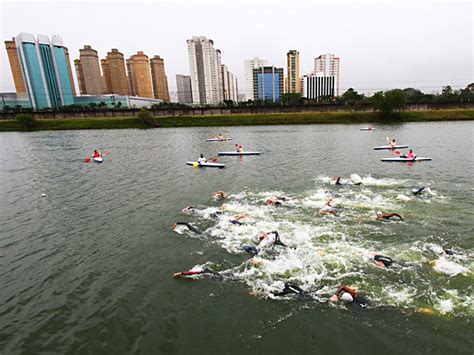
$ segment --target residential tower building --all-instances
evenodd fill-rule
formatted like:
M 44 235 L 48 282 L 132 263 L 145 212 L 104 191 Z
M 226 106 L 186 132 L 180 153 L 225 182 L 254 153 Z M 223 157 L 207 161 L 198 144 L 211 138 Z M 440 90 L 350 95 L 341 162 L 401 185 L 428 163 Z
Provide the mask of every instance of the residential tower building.
M 296 50 L 290 50 L 287 54 L 287 84 L 285 92 L 292 93 L 301 93 L 301 84 L 299 70 L 299 52 Z
M 191 81 L 191 77 L 186 75 L 177 74 L 176 77 L 177 90 L 178 102 L 181 103 L 193 103 L 192 94 Z
M 15 39 L 5 41 L 5 44 L 9 61 L 12 74 L 15 86 L 16 92 L 19 97 L 26 97 L 27 93 L 25 81 L 23 76 L 22 69 L 20 61 L 18 49 L 15 42 Z
M 143 53 L 142 51 L 138 51 L 137 54 L 131 56 L 127 61 L 128 78 L 130 82 L 130 89 L 131 95 L 136 96 L 148 98 L 153 98 L 153 93 L 152 82 L 150 72 L 150 66 L 148 56 Z
M 100 95 L 105 92 L 103 79 L 101 74 L 98 54 L 96 50 L 89 45 L 85 45 L 84 48 L 79 50 L 80 55 L 79 59 L 74 61 L 76 70 L 76 75 L 78 79 L 79 88 L 81 95 Z
M 332 54 L 326 53 L 328 54 L 323 54 L 318 57 L 314 59 L 314 74 L 318 76 L 329 76 L 327 77 L 333 76 L 335 79 L 335 89 L 334 87 L 335 96 L 339 96 L 339 70 L 340 58 Z
M 267 60 L 256 57 L 252 58 L 244 61 L 245 81 L 245 100 L 253 100 L 254 96 L 254 89 L 253 82 L 254 84 L 253 75 L 253 70 L 267 65 Z
M 122 95 L 130 95 L 130 88 L 129 83 L 126 72 L 125 66 L 125 62 L 123 54 L 116 49 L 112 49 L 111 52 L 108 52 L 106 58 L 107 65 L 107 70 L 111 78 L 105 80 L 108 85 L 107 80 L 110 80 L 110 88 L 107 89 L 111 91 L 110 93 Z M 105 72 L 104 75 L 105 78 Z
M 160 56 L 156 55 L 150 60 L 151 78 L 153 84 L 154 98 L 163 100 L 164 101 L 169 102 L 170 100 L 167 77 L 165 72 L 164 61 Z

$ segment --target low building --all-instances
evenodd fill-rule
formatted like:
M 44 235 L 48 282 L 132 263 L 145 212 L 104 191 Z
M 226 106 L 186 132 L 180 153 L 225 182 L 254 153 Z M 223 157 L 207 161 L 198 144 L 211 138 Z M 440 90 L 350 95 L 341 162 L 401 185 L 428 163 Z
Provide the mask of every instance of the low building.
M 148 108 L 155 104 L 159 104 L 163 102 L 163 100 L 135 96 L 131 96 L 119 95 L 109 94 L 111 95 L 104 95 L 96 96 L 88 95 L 78 96 L 74 98 L 75 103 L 76 105 L 87 106 L 93 103 L 97 105 L 104 103 L 109 108 L 141 108 L 143 107 Z
M 303 76 L 301 81 L 302 91 L 302 96 L 309 99 L 313 99 L 319 101 L 325 101 L 332 100 L 336 95 L 336 78 L 333 76 L 321 76 L 313 74 Z

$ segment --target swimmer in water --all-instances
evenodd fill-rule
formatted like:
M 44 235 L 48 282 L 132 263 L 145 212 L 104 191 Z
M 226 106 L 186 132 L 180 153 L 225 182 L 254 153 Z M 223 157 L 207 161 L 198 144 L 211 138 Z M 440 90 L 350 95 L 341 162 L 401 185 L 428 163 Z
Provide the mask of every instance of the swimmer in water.
M 431 247 L 431 250 L 441 256 L 452 255 L 454 255 L 454 253 L 453 251 L 449 249 L 445 249 L 444 247 L 437 245 Z
M 213 197 L 223 199 L 227 199 L 228 197 L 223 191 L 220 191 L 212 193 L 212 195 Z
M 258 241 L 258 243 L 262 243 L 265 245 L 271 244 L 272 245 L 276 245 L 280 246 L 287 247 L 287 245 L 283 243 L 280 239 L 279 233 L 277 231 L 273 231 L 268 233 L 264 232 L 260 233 L 257 237 Z
M 258 248 L 254 246 L 247 245 L 243 245 L 242 247 L 242 251 L 243 250 L 248 253 L 253 253 L 251 254 L 257 255 L 259 252 Z
M 182 225 L 186 226 L 189 230 L 197 234 L 202 234 L 201 232 L 190 224 L 185 222 L 175 222 L 172 227 L 174 231 L 177 227 L 177 226 Z
M 332 205 L 331 205 L 334 199 L 333 197 L 332 197 L 328 199 L 323 207 L 319 213 L 322 215 L 332 215 L 336 216 L 336 212 Z
M 246 215 L 236 215 L 238 216 L 234 216 L 232 220 L 230 220 L 230 224 L 231 223 L 235 225 L 240 225 L 244 224 L 239 220 L 246 218 L 253 218 L 252 216 Z
M 174 273 L 172 277 L 192 277 L 200 275 L 204 275 L 220 279 L 224 279 L 224 276 L 219 273 L 214 271 L 207 268 L 205 268 L 201 270 L 192 270 Z
M 389 257 L 378 254 L 374 254 L 369 257 L 373 260 L 374 260 L 376 265 L 382 267 L 388 267 L 392 265 L 393 264 L 393 260 L 390 258 Z
M 195 214 L 197 212 L 196 208 L 190 205 L 182 209 L 182 213 L 192 215 L 190 214 Z
M 413 189 L 412 192 L 415 196 L 419 195 L 427 188 L 425 187 L 420 187 L 422 188 Z
M 310 298 L 310 296 L 302 289 L 297 285 L 293 283 L 287 282 L 284 284 L 284 288 L 281 292 L 273 293 L 273 295 L 278 296 L 284 296 L 290 294 L 296 294 L 298 297 L 303 298 Z
M 343 285 L 338 288 L 336 292 L 329 300 L 332 302 L 337 302 L 339 299 L 345 302 L 354 304 L 359 305 L 359 306 L 364 308 L 368 306 L 369 304 L 367 300 L 359 294 L 356 290 L 345 285 Z
M 376 214 L 376 219 L 379 220 L 383 220 L 387 221 L 391 219 L 390 218 L 396 217 L 400 220 L 404 220 L 403 219 L 399 214 L 393 213 L 383 213 L 379 211 Z

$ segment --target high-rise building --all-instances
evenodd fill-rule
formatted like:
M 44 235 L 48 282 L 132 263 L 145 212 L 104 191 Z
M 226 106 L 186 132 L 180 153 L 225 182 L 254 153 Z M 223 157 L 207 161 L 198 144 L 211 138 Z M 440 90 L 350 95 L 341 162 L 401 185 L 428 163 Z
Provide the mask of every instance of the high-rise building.
M 177 74 L 176 77 L 177 90 L 178 102 L 181 103 L 192 103 L 193 101 L 192 96 L 191 81 L 191 77 L 186 75 Z
M 286 92 L 291 93 L 301 93 L 301 85 L 299 73 L 299 52 L 296 50 L 289 50 L 287 54 L 287 88 Z
M 253 100 L 254 96 L 253 77 L 253 69 L 259 68 L 267 65 L 267 60 L 261 59 L 257 57 L 252 58 L 254 59 L 246 60 L 244 61 L 245 79 L 245 100 Z
M 26 84 L 23 76 L 21 64 L 20 62 L 18 50 L 14 39 L 5 41 L 5 44 L 12 74 L 16 90 L 16 92 L 19 97 L 23 97 L 27 96 Z
M 156 55 L 150 60 L 151 75 L 153 87 L 154 94 L 154 98 L 158 99 L 162 99 L 164 101 L 170 101 L 168 86 L 167 77 L 165 72 L 164 61 L 160 56 Z
M 77 96 L 76 91 L 73 76 L 72 72 L 71 63 L 69 55 L 68 49 L 69 48 L 65 47 L 64 48 L 66 59 L 68 69 L 69 77 L 71 84 L 72 88 L 72 92 L 73 96 Z
M 221 72 L 221 54 L 220 50 L 214 48 L 214 44 L 212 40 L 203 36 L 197 37 L 195 36 L 187 41 L 191 81 L 193 103 L 198 104 L 216 104 L 223 101 L 223 92 Z
M 238 102 L 237 81 L 236 77 L 229 71 L 228 70 L 227 66 L 226 66 L 222 64 L 221 66 L 222 70 L 222 74 L 221 74 L 223 82 L 223 96 L 224 100 L 230 100 L 234 102 Z
M 301 80 L 302 84 L 302 96 L 306 98 L 313 99 L 319 101 L 332 101 L 335 96 L 335 83 L 336 81 L 334 76 L 327 76 L 315 75 L 314 73 L 309 75 L 305 75 Z
M 80 54 L 80 59 L 74 61 L 81 95 L 100 95 L 104 93 L 104 85 L 100 70 L 99 59 L 97 51 L 93 49 L 89 45 L 85 45 L 84 48 L 79 50 Z
M 23 76 L 25 80 L 27 92 L 33 108 L 56 108 L 61 106 L 74 104 L 73 89 L 73 84 L 70 78 L 70 65 L 67 61 L 66 51 L 60 36 L 52 36 L 51 41 L 48 36 L 38 35 L 36 39 L 33 34 L 25 33 L 21 33 L 14 39 L 18 50 Z
M 110 73 L 110 67 L 107 59 L 102 59 L 101 62 L 102 71 L 103 77 L 103 81 L 104 93 L 107 94 L 112 94 L 113 92 L 112 83 Z
M 110 86 L 111 92 L 109 93 L 124 95 L 130 95 L 130 88 L 128 79 L 126 73 L 124 55 L 115 48 L 107 53 L 106 60 L 107 64 L 106 64 L 110 77 Z M 107 83 L 108 78 L 106 78 L 105 81 Z M 105 72 L 104 75 L 105 78 Z
M 280 101 L 284 86 L 283 82 L 284 80 L 284 68 L 277 68 L 273 66 L 265 66 L 253 70 L 254 78 L 254 99 L 260 99 L 260 100 L 276 102 Z
M 130 83 L 131 93 L 133 96 L 137 96 L 149 98 L 153 98 L 152 80 L 151 80 L 149 60 L 147 55 L 145 55 L 142 51 L 138 51 L 137 54 L 131 56 L 127 61 L 128 76 Z
M 335 77 L 335 96 L 339 96 L 339 68 L 340 58 L 328 53 L 329 54 L 323 54 L 318 57 L 314 59 L 314 74 L 318 76 L 331 76 Z

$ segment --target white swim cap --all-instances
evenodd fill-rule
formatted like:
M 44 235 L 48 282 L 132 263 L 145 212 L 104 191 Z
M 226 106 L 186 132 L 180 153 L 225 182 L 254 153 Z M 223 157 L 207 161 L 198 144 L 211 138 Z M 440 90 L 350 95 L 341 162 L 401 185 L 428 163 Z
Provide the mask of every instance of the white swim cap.
M 347 302 L 353 302 L 353 298 L 351 294 L 346 292 L 342 294 L 340 298 L 344 301 Z
M 443 254 L 444 252 L 443 248 L 441 246 L 437 245 L 433 245 L 431 248 L 432 251 L 438 254 Z

